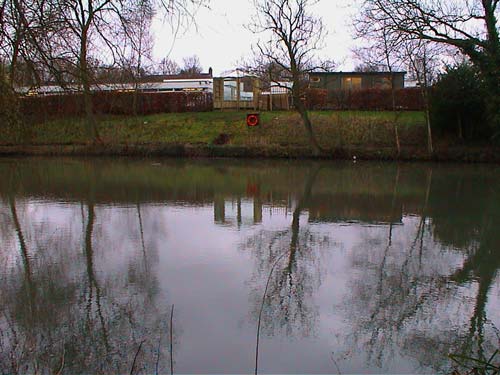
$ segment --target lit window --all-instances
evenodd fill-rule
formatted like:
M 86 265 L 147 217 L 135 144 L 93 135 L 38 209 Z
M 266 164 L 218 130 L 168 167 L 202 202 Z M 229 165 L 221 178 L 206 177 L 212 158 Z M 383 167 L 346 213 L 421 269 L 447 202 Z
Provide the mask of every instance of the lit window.
M 345 77 L 343 80 L 343 89 L 348 90 L 357 90 L 361 89 L 362 85 L 362 81 L 361 77 Z

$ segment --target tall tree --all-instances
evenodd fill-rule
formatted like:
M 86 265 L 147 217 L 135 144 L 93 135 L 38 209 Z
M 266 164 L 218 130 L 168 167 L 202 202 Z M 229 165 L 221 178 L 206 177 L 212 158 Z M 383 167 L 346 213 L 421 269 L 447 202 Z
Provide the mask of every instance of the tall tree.
M 181 69 L 177 63 L 177 62 L 166 57 L 160 61 L 160 62 L 158 66 L 158 72 L 159 74 L 170 75 L 179 74 L 181 70 Z
M 183 66 L 181 70 L 181 74 L 192 75 L 200 74 L 203 70 L 199 57 L 196 55 L 192 55 L 194 56 L 190 56 L 183 59 Z
M 312 148 L 315 155 L 320 155 L 321 148 L 314 134 L 312 123 L 304 101 L 305 92 L 308 86 L 307 79 L 308 73 L 318 70 L 328 70 L 333 68 L 333 63 L 326 61 L 318 61 L 315 54 L 321 47 L 326 33 L 321 18 L 314 15 L 311 10 L 317 0 L 253 0 L 257 14 L 253 23 L 249 26 L 254 33 L 263 34 L 264 38 L 256 44 L 256 49 L 261 65 L 253 69 L 259 71 L 264 65 L 264 70 L 271 65 L 279 67 L 276 71 L 285 72 L 293 84 L 291 91 L 295 109 L 299 113 L 308 136 Z
M 112 40 L 107 29 L 110 23 L 119 19 L 119 16 L 124 10 L 119 7 L 120 3 L 115 3 L 110 0 L 68 0 L 60 2 L 62 19 L 65 28 L 64 33 L 69 32 L 65 39 L 67 42 L 65 46 L 65 50 L 71 51 L 75 57 L 75 61 L 77 76 L 77 81 L 81 86 L 83 96 L 86 119 L 86 127 L 88 138 L 94 141 L 99 140 L 99 135 L 94 113 L 92 98 L 92 90 L 91 85 L 93 81 L 93 75 L 91 52 L 92 45 L 99 42 L 95 38 L 99 35 L 102 43 L 114 49 Z
M 396 114 L 396 96 L 393 73 L 397 69 L 403 69 L 410 73 L 419 86 L 426 117 L 428 154 L 433 155 L 432 131 L 429 113 L 429 90 L 438 68 L 439 57 L 447 50 L 437 43 L 423 39 L 418 39 L 407 34 L 394 32 L 388 20 L 384 19 L 378 20 L 374 19 L 372 12 L 365 9 L 353 20 L 356 32 L 356 37 L 369 41 L 369 46 L 357 49 L 355 54 L 368 64 L 378 66 L 391 73 L 391 93 L 393 110 Z M 399 153 L 400 149 L 397 131 L 397 125 L 395 125 L 396 137 Z
M 403 45 L 403 55 L 408 62 L 408 70 L 418 84 L 424 106 L 427 131 L 427 143 L 429 156 L 434 153 L 432 131 L 430 113 L 430 89 L 437 77 L 437 73 L 439 62 L 440 51 L 439 46 L 434 43 L 424 40 L 407 40 Z
M 0 2 L 0 32 L 2 37 L 0 39 L 0 51 L 3 60 L 7 61 L 8 71 L 8 77 L 11 85 L 16 84 L 17 72 L 18 66 L 23 57 L 28 51 L 28 41 L 27 28 L 32 22 L 32 13 L 28 8 L 27 1 L 19 0 L 4 0 Z
M 126 10 L 126 13 L 121 15 L 122 21 L 122 28 L 124 36 L 121 44 L 120 53 L 120 66 L 124 71 L 128 71 L 134 85 L 133 104 L 133 110 L 134 114 L 138 114 L 138 93 L 142 77 L 148 69 L 148 63 L 152 62 L 153 38 L 150 32 L 155 12 L 154 11 L 152 0 L 141 0 Z
M 135 51 L 134 66 L 141 65 L 145 54 L 145 41 L 149 32 L 151 13 L 155 9 L 171 22 L 181 23 L 186 20 L 192 20 L 198 7 L 208 4 L 208 0 L 62 0 L 1 0 L 0 5 L 0 48 L 6 59 L 11 70 L 10 77 L 14 77 L 19 55 L 25 61 L 31 63 L 42 76 L 48 76 L 62 86 L 80 89 L 83 95 L 86 118 L 86 130 L 90 141 L 99 141 L 99 134 L 94 114 L 92 98 L 95 71 L 102 60 L 109 66 L 116 66 L 119 61 L 118 47 L 124 38 L 129 40 Z
M 499 11 L 499 0 L 445 0 L 441 1 L 427 0 L 364 0 L 362 15 L 368 19 L 374 27 L 385 28 L 387 32 L 393 35 L 399 35 L 413 39 L 418 39 L 451 46 L 467 56 L 480 71 L 488 89 L 488 103 L 490 124 L 496 136 L 500 133 L 500 45 L 498 15 Z
M 385 28 L 373 27 L 368 18 L 364 17 L 356 18 L 354 24 L 357 38 L 370 39 L 370 46 L 355 49 L 354 53 L 362 62 L 362 66 L 371 69 L 368 71 L 385 71 L 389 72 L 390 82 L 392 111 L 394 115 L 394 131 L 398 157 L 400 156 L 401 149 L 399 137 L 398 124 L 399 111 L 397 111 L 396 100 L 396 87 L 393 73 L 397 70 L 401 69 L 403 65 L 399 51 L 400 43 L 400 38 L 391 38 Z
M 19 104 L 17 98 L 17 97 L 9 84 L 4 68 L 0 62 L 0 128 L 3 134 L 7 134 L 13 130 L 11 129 L 18 129 L 20 124 L 18 113 Z

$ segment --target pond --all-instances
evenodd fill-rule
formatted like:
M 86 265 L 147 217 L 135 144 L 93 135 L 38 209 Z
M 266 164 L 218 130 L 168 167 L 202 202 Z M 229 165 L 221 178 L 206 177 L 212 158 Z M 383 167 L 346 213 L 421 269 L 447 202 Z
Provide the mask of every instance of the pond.
M 0 373 L 115 374 L 250 373 L 286 373 L 448 373 L 454 366 L 448 354 L 464 354 L 486 359 L 499 347 L 500 307 L 500 167 L 488 165 L 365 163 L 294 161 L 12 158 L 0 159 Z

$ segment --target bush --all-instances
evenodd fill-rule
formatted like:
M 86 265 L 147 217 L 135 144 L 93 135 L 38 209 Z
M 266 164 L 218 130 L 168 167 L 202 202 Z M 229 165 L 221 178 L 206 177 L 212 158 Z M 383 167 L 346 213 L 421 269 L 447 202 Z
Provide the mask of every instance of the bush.
M 487 124 L 486 113 L 486 95 L 479 72 L 471 65 L 467 63 L 463 63 L 458 65 L 447 67 L 445 73 L 440 76 L 432 91 L 430 99 L 431 120 L 435 129 L 443 133 L 454 134 L 463 139 L 477 139 L 486 138 L 491 136 L 491 131 Z
M 137 115 L 143 115 L 161 113 L 196 112 L 203 112 L 213 110 L 212 94 L 208 93 L 162 92 L 158 93 L 137 93 Z M 26 97 L 21 99 L 21 113 L 28 118 L 41 122 L 51 118 L 70 116 L 84 116 L 83 96 L 79 94 L 60 94 L 62 95 L 38 96 Z M 98 114 L 134 115 L 134 92 L 94 92 L 92 97 L 94 112 Z
M 9 84 L 2 68 L 0 66 L 0 133 L 1 131 L 0 138 L 9 139 L 18 142 L 24 139 L 23 127 L 19 115 L 19 104 L 17 96 Z
M 309 89 L 306 94 L 308 108 L 312 110 L 393 110 L 392 97 L 391 89 L 380 89 L 374 88 L 372 89 L 355 90 L 353 91 L 341 90 L 333 92 L 329 92 L 323 89 Z M 424 108 L 421 92 L 418 88 L 404 88 L 395 90 L 395 96 L 396 106 L 398 110 L 420 111 Z

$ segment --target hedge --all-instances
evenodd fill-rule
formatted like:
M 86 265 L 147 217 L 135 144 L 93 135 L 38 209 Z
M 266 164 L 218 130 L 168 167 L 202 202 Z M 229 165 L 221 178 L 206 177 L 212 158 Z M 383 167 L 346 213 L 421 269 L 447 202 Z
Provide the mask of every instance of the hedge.
M 97 92 L 92 94 L 94 113 L 102 114 L 131 115 L 135 113 L 140 115 L 160 113 L 191 112 L 204 112 L 213 110 L 213 95 L 208 93 L 165 92 L 161 93 L 136 93 L 137 111 L 134 111 L 134 92 Z M 322 89 L 308 89 L 305 97 L 307 108 L 313 110 L 392 110 L 392 101 L 391 90 L 385 89 L 374 89 L 351 91 L 341 91 L 333 93 Z M 21 112 L 24 116 L 42 121 L 49 118 L 69 116 L 79 116 L 84 115 L 83 94 L 65 94 L 63 95 L 35 96 L 21 98 L 20 103 Z M 416 111 L 424 108 L 420 90 L 416 88 L 397 89 L 395 93 L 396 107 L 400 110 Z
M 175 92 L 153 93 L 137 93 L 137 112 L 134 111 L 134 92 L 97 92 L 92 94 L 93 107 L 96 114 L 130 115 L 136 113 L 140 115 L 170 112 L 200 112 L 211 111 L 213 108 L 213 99 L 211 93 L 195 93 Z M 63 95 L 35 96 L 21 98 L 21 113 L 26 116 L 33 117 L 43 120 L 51 117 L 72 116 L 79 116 L 84 114 L 83 94 L 65 94 Z
M 308 109 L 315 110 L 393 110 L 392 95 L 390 89 L 369 89 L 349 91 L 345 90 L 334 92 L 330 92 L 324 89 L 309 89 L 306 93 L 306 102 Z M 419 88 L 405 88 L 395 90 L 395 100 L 396 108 L 400 110 L 414 111 L 421 110 L 424 108 L 421 92 Z

